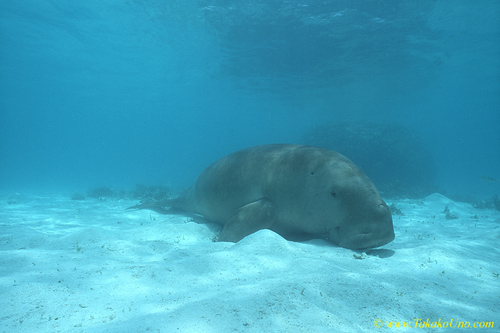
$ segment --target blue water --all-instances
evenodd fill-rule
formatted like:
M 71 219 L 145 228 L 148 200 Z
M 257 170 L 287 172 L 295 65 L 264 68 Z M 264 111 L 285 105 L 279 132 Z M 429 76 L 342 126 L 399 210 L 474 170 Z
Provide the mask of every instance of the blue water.
M 165 184 L 180 188 L 188 186 L 209 163 L 233 151 L 252 145 L 281 142 L 301 142 L 305 132 L 319 125 L 337 121 L 371 121 L 401 125 L 420 137 L 420 145 L 430 152 L 435 168 L 433 183 L 445 192 L 466 196 L 487 197 L 500 192 L 500 182 L 482 182 L 480 177 L 500 178 L 500 2 L 495 0 L 405 1 L 183 1 L 97 1 L 1 0 L 0 5 L 0 188 L 9 191 L 42 190 L 80 191 L 99 186 L 126 188 L 138 183 Z M 387 174 L 401 174 L 388 166 Z

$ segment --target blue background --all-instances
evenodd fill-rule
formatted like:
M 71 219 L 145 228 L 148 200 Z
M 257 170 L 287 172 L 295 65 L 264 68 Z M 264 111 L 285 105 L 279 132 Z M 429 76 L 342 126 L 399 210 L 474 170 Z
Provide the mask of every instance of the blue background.
M 165 184 L 178 188 L 187 187 L 208 164 L 233 151 L 257 144 L 300 141 L 306 131 L 325 122 L 366 120 L 404 125 L 419 135 L 436 162 L 436 184 L 449 193 L 487 197 L 500 192 L 500 182 L 481 182 L 483 176 L 500 179 L 500 4 L 497 0 L 403 1 L 93 1 L 1 0 L 0 5 L 0 188 L 11 191 L 76 191 L 104 185 L 114 188 L 128 188 L 138 183 Z

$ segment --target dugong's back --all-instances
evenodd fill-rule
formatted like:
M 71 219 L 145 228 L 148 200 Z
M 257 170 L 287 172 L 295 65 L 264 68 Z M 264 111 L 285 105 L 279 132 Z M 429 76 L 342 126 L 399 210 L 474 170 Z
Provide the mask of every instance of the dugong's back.
M 315 147 L 299 145 L 276 144 L 258 146 L 242 150 L 231 154 L 212 164 L 204 170 L 186 196 L 187 210 L 200 214 L 208 219 L 226 225 L 221 236 L 232 234 L 232 229 L 244 229 L 242 225 L 246 223 L 245 230 L 236 236 L 227 236 L 228 240 L 235 241 L 246 233 L 264 228 L 269 228 L 281 234 L 294 233 L 327 234 L 334 243 L 344 247 L 357 248 L 379 246 L 391 241 L 394 237 L 391 214 L 373 184 L 364 173 L 349 160 L 342 155 L 332 151 Z M 248 224 L 256 223 L 256 228 L 251 228 Z

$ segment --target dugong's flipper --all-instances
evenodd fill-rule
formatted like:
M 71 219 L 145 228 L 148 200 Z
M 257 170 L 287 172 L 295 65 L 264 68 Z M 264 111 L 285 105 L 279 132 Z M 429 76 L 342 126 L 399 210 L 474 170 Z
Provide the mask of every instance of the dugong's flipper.
M 246 236 L 262 229 L 270 229 L 277 219 L 277 214 L 275 205 L 269 200 L 265 198 L 263 198 L 241 207 L 234 212 L 226 223 L 219 236 L 218 241 L 229 242 L 237 242 Z

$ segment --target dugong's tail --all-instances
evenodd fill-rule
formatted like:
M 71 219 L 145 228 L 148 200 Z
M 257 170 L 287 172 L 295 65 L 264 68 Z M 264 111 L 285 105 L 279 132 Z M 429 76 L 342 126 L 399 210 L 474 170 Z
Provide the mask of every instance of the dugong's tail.
M 197 213 L 193 211 L 186 205 L 186 200 L 182 195 L 180 197 L 158 201 L 147 202 L 143 203 L 127 208 L 128 209 L 138 210 L 147 209 L 154 211 L 160 214 L 170 214 L 174 215 L 178 214 L 185 215 L 191 215 Z
M 162 214 L 176 214 L 183 213 L 183 210 L 176 207 L 176 199 L 169 199 L 160 201 L 153 202 L 149 202 L 138 204 L 134 206 L 129 207 L 126 209 L 132 209 L 137 210 L 148 209 L 156 212 Z

